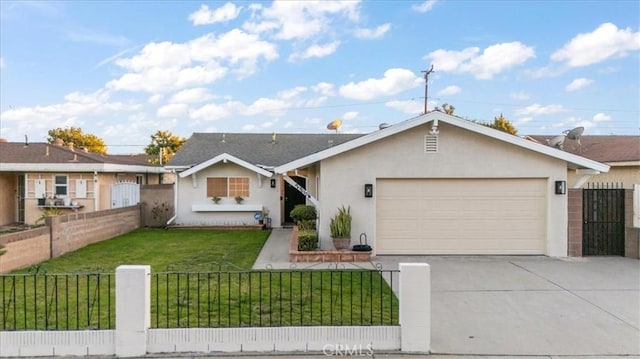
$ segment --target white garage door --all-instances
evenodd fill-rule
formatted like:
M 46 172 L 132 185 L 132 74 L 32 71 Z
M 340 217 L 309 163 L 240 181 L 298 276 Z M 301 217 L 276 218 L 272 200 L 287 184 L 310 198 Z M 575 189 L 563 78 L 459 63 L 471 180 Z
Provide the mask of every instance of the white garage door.
M 547 188 L 545 179 L 377 179 L 376 194 L 376 245 L 378 254 L 544 254 L 546 231 L 546 198 Z

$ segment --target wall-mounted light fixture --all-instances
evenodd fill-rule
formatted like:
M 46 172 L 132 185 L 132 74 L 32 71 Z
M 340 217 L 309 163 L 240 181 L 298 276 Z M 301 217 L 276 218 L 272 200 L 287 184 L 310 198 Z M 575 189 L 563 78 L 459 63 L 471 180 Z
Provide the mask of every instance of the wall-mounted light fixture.
M 275 188 L 276 186 L 276 179 L 270 179 L 270 186 L 271 188 Z
M 373 184 L 365 184 L 364 187 L 364 197 L 369 198 L 373 197 Z
M 555 181 L 555 194 L 562 194 L 562 195 L 566 194 L 566 181 Z

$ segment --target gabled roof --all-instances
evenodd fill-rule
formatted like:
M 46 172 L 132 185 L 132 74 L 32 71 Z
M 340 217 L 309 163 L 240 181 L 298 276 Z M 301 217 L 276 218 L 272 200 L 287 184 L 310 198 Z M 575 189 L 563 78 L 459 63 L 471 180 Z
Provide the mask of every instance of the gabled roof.
M 213 158 L 207 161 L 201 163 L 196 166 L 192 167 L 186 171 L 180 172 L 179 176 L 183 178 L 207 168 L 218 163 L 223 162 L 231 162 L 267 177 L 271 177 L 272 173 L 264 169 L 251 164 L 247 162 L 237 158 L 231 155 L 224 153 Z
M 575 168 L 582 168 L 605 172 L 609 171 L 609 166 L 580 156 L 537 143 L 454 116 L 437 111 L 433 111 L 428 113 L 371 133 L 342 144 L 295 160 L 275 168 L 275 173 L 285 173 L 292 170 L 304 167 L 322 160 L 371 143 L 430 122 L 440 121 L 492 138 L 540 153 L 555 158 L 565 161 Z
M 318 134 L 276 134 L 274 139 L 274 134 L 225 133 L 194 133 L 166 165 L 170 169 L 186 169 L 210 160 L 222 154 L 227 154 L 256 166 L 269 167 L 275 167 L 346 142 L 362 136 L 362 134 L 340 134 L 336 133 Z
M 124 172 L 147 173 L 161 173 L 166 172 L 162 167 L 154 166 L 144 162 L 137 157 L 114 155 L 104 155 L 88 152 L 78 149 L 74 149 L 64 146 L 42 143 L 0 142 L 0 171 L 46 172 L 51 171 L 78 172 Z
M 585 157 L 593 160 L 606 163 L 633 162 L 640 164 L 640 136 L 593 135 L 582 135 L 579 142 L 575 140 L 565 139 L 563 146 L 563 150 L 567 152 Z M 555 136 L 532 135 L 527 137 L 544 144 L 549 140 Z

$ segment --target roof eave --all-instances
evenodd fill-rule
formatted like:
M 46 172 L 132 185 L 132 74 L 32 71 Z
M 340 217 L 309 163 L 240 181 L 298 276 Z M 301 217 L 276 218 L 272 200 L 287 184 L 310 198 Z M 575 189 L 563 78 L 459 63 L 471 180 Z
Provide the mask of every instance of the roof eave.
M 109 172 L 116 173 L 114 172 L 147 173 L 164 173 L 168 172 L 161 167 L 134 165 L 109 164 L 95 163 L 91 164 L 70 162 L 68 163 L 0 163 L 0 172 L 7 172 L 11 171 L 20 172 Z
M 575 165 L 578 167 L 592 169 L 602 172 L 608 172 L 609 168 L 608 165 L 541 144 L 526 140 L 514 135 L 492 129 L 488 127 L 466 120 L 436 111 L 433 111 L 428 113 L 399 123 L 382 130 L 376 131 L 364 136 L 328 149 L 285 164 L 275 168 L 275 172 L 280 174 L 303 167 L 330 157 L 390 136 L 415 127 L 428 123 L 434 120 L 440 120 L 446 123 L 518 146 L 562 160 Z
M 223 153 L 213 158 L 199 164 L 184 171 L 179 173 L 179 177 L 183 178 L 198 172 L 216 164 L 222 162 L 231 162 L 235 164 L 257 173 L 266 177 L 270 177 L 274 174 L 272 173 L 238 158 L 227 153 Z

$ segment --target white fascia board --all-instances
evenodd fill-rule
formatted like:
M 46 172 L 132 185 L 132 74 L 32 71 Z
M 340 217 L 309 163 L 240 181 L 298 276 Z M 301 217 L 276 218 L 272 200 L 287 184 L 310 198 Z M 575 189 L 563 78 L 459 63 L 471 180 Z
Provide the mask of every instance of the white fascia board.
M 612 167 L 621 167 L 636 166 L 640 166 L 640 161 L 622 161 L 618 162 L 606 162 L 606 164 Z
M 223 153 L 213 158 L 199 164 L 185 171 L 179 173 L 179 177 L 183 178 L 207 168 L 220 162 L 228 161 L 250 170 L 266 177 L 270 177 L 273 175 L 272 173 L 238 158 L 227 153 Z
M 531 141 L 466 120 L 437 111 L 433 111 L 428 113 L 393 125 L 383 130 L 379 130 L 345 143 L 282 165 L 275 168 L 275 172 L 279 174 L 287 173 L 289 171 L 301 168 L 322 160 L 370 143 L 396 134 L 415 127 L 437 120 L 493 138 L 574 164 L 578 166 L 603 172 L 608 172 L 609 166 L 605 164 L 595 161 L 538 143 Z
M 168 172 L 161 167 L 135 165 L 109 164 L 96 163 L 94 164 L 78 163 L 0 163 L 0 172 L 16 171 L 17 172 L 98 172 L 103 173 L 107 172 L 132 173 L 165 173 Z

